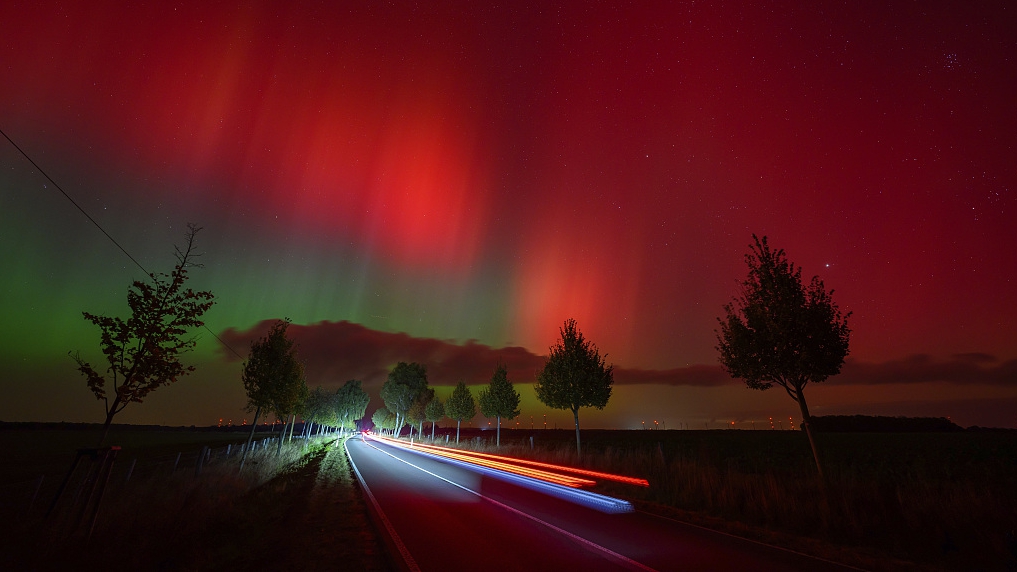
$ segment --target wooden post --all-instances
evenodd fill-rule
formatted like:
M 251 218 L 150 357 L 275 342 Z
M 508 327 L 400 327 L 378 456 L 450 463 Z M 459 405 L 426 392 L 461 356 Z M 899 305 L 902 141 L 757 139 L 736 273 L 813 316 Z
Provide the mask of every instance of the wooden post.
M 53 512 L 67 485 L 80 462 L 82 457 L 81 451 L 79 451 L 71 467 L 58 488 L 57 492 L 44 517 L 48 519 Z
M 103 470 L 105 474 L 102 480 L 92 512 L 91 522 L 86 537 L 90 538 L 94 529 L 97 519 L 98 512 L 109 480 L 113 464 L 118 453 L 121 448 L 118 446 L 113 446 L 106 449 L 102 463 Z
M 195 477 L 200 476 L 200 475 L 205 458 L 208 451 L 209 447 L 204 445 L 198 457 L 195 469 Z
M 40 475 L 36 482 L 36 486 L 27 508 L 25 514 L 29 514 L 33 506 L 41 488 L 44 479 L 44 475 Z

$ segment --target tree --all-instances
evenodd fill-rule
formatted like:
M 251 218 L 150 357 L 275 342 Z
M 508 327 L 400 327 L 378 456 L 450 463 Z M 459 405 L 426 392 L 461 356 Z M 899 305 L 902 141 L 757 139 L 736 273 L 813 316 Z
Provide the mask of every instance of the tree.
M 422 436 L 422 425 L 425 420 L 426 414 L 426 406 L 434 399 L 435 395 L 433 388 L 426 388 L 420 392 L 406 413 L 406 419 L 412 424 L 416 424 L 418 431 L 418 438 Z
M 370 397 L 362 387 L 362 383 L 358 380 L 349 380 L 337 391 L 336 396 L 339 422 L 342 429 L 354 429 L 354 421 L 364 417 L 368 405 L 370 401 Z
M 372 416 L 372 421 L 375 427 L 381 429 L 393 429 L 395 426 L 395 414 L 393 413 L 385 407 L 382 407 L 376 410 Z
M 416 363 L 399 362 L 388 375 L 387 381 L 383 384 L 380 394 L 388 410 L 395 414 L 395 430 L 397 436 L 404 422 L 405 415 L 414 401 L 427 385 L 426 367 Z
M 431 439 L 434 440 L 435 426 L 436 422 L 440 421 L 445 415 L 445 407 L 441 400 L 436 397 L 427 404 L 425 411 L 425 419 L 432 423 L 432 430 Z
M 301 415 L 305 421 L 305 430 L 309 439 L 310 435 L 310 431 L 315 424 L 323 426 L 330 426 L 335 422 L 336 416 L 335 396 L 319 385 L 311 390 L 307 397 L 303 402 L 300 411 Z
M 252 342 L 248 360 L 243 364 L 242 381 L 248 397 L 247 411 L 256 410 L 255 418 L 241 465 L 242 470 L 258 418 L 262 408 L 273 412 L 278 416 L 284 417 L 293 413 L 307 391 L 304 379 L 304 368 L 302 363 L 297 359 L 294 346 L 295 342 L 287 336 L 288 320 L 280 320 L 273 325 L 266 336 Z M 284 425 L 284 433 L 280 437 L 280 448 L 285 431 Z
M 535 388 L 537 398 L 546 405 L 554 409 L 571 410 L 574 416 L 577 446 L 577 454 L 581 454 L 578 410 L 582 407 L 595 407 L 602 410 L 610 399 L 613 381 L 613 366 L 605 366 L 605 359 L 601 357 L 596 346 L 584 338 L 574 319 L 567 319 L 560 330 L 560 340 L 550 348 L 542 370 L 538 373 Z
M 519 408 L 520 396 L 508 380 L 506 367 L 499 362 L 488 387 L 480 393 L 479 402 L 482 414 L 486 417 L 497 417 L 497 430 L 496 445 L 500 447 L 500 425 L 502 416 L 510 420 L 521 414 Z
M 190 268 L 202 266 L 193 260 L 201 255 L 195 252 L 195 236 L 202 229 L 189 223 L 185 248 L 175 247 L 176 264 L 171 274 L 149 273 L 147 281 L 135 280 L 128 290 L 127 300 L 131 315 L 127 320 L 82 312 L 85 319 L 101 329 L 100 348 L 108 363 L 107 376 L 99 373 L 75 351 L 69 354 L 85 377 L 89 388 L 98 399 L 104 402 L 106 416 L 100 445 L 105 441 L 113 418 L 131 403 L 141 403 L 149 393 L 194 371 L 194 366 L 185 366 L 179 361 L 180 355 L 194 349 L 197 338 L 184 336 L 189 330 L 203 326 L 202 316 L 214 303 L 214 295 L 208 291 L 195 292 L 185 286 Z M 107 391 L 113 394 L 112 404 Z
M 724 307 L 725 316 L 718 319 L 721 329 L 716 333 L 721 364 L 732 377 L 744 379 L 750 389 L 766 390 L 776 384 L 782 387 L 799 406 L 820 479 L 824 476 L 810 421 L 804 390 L 809 381 L 819 383 L 838 373 L 848 352 L 850 331 L 846 322 L 851 312 L 843 315 L 832 299 L 833 290 L 827 291 L 822 281 L 815 275 L 808 286 L 803 285 L 800 268 L 789 262 L 783 249 L 772 251 L 765 236 L 761 239 L 753 235 L 754 242 L 745 258 L 749 270 L 747 278 L 741 284 L 741 294 Z
M 476 403 L 470 391 L 463 380 L 460 380 L 447 401 L 444 406 L 446 415 L 457 422 L 457 435 L 456 442 L 459 442 L 461 420 L 471 420 L 476 414 Z

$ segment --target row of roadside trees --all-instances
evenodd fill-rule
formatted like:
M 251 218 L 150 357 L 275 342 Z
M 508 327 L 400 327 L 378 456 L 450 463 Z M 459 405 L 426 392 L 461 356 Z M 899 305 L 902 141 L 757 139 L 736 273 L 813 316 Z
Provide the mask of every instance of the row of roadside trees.
M 406 424 L 417 427 L 417 434 L 422 436 L 424 420 L 432 422 L 432 439 L 435 423 L 445 416 L 457 422 L 456 439 L 458 443 L 462 421 L 470 421 L 476 415 L 478 402 L 482 416 L 496 419 L 496 444 L 500 447 L 500 430 L 503 419 L 512 420 L 520 414 L 520 396 L 509 380 L 506 365 L 498 363 L 488 384 L 475 399 L 463 380 L 459 381 L 448 400 L 442 403 L 428 385 L 426 368 L 420 364 L 400 362 L 393 369 L 381 390 L 384 407 L 376 411 L 372 419 L 376 426 L 398 435 Z M 604 408 L 610 398 L 613 382 L 613 366 L 608 366 L 595 345 L 584 337 L 574 319 L 568 319 L 561 328 L 559 341 L 551 347 L 543 367 L 538 374 L 535 391 L 539 401 L 552 408 L 572 411 L 575 421 L 577 452 L 581 451 L 579 409 L 583 407 Z
M 721 365 L 733 377 L 743 379 L 749 388 L 765 390 L 777 384 L 799 405 L 821 478 L 822 473 L 804 390 L 809 383 L 819 383 L 838 373 L 848 352 L 850 312 L 842 313 L 818 276 L 805 285 L 799 267 L 789 261 L 783 249 L 771 249 L 766 238 L 753 236 L 754 242 L 745 258 L 749 271 L 738 296 L 725 307 L 716 334 Z M 186 331 L 204 326 L 203 315 L 214 303 L 213 293 L 186 288 L 189 269 L 200 266 L 194 240 L 200 228 L 189 224 L 184 247 L 175 249 L 177 263 L 170 275 L 146 272 L 148 280 L 135 280 L 127 294 L 132 317 L 125 319 L 83 312 L 84 318 L 101 329 L 100 349 L 109 365 L 105 372 L 92 366 L 77 351 L 70 354 L 94 395 L 105 404 L 106 417 L 100 445 L 104 442 L 113 417 L 131 403 L 139 403 L 151 392 L 195 370 L 180 363 L 179 356 L 194 348 L 194 338 L 185 338 Z M 307 391 L 303 365 L 294 357 L 294 343 L 286 336 L 287 320 L 274 325 L 267 336 L 253 343 L 242 376 L 250 410 L 255 410 L 254 428 L 263 409 L 287 420 L 290 436 L 298 413 L 316 424 L 347 428 L 366 411 L 368 399 L 359 382 L 350 381 L 332 396 L 323 390 Z M 580 451 L 579 408 L 586 407 L 604 408 L 611 395 L 614 366 L 606 366 L 596 347 L 583 337 L 574 320 L 569 319 L 561 329 L 561 339 L 551 348 L 534 386 L 538 399 L 550 407 L 574 412 L 577 446 Z M 421 434 L 424 420 L 433 424 L 445 416 L 457 420 L 457 440 L 461 422 L 475 417 L 477 403 L 462 380 L 444 404 L 428 386 L 425 366 L 401 361 L 391 372 L 380 394 L 386 405 L 375 414 L 375 424 L 397 432 L 410 421 Z M 480 408 L 485 416 L 497 418 L 499 445 L 501 420 L 519 416 L 519 395 L 508 381 L 506 368 L 499 363 L 488 386 L 480 394 Z

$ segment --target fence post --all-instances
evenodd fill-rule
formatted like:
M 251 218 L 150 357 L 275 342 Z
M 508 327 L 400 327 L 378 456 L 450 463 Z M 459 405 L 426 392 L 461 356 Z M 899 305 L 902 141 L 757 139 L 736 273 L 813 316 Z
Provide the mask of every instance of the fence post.
M 26 515 L 29 514 L 35 502 L 41 488 L 44 479 L 44 475 L 40 475 L 36 482 L 36 486 L 25 513 Z
M 125 483 L 129 481 L 133 473 L 133 471 L 136 465 L 137 460 L 138 459 L 134 458 L 127 472 L 125 479 Z
M 195 477 L 200 476 L 201 471 L 203 464 L 205 460 L 206 454 L 208 451 L 209 447 L 204 445 L 198 457 L 195 470 Z

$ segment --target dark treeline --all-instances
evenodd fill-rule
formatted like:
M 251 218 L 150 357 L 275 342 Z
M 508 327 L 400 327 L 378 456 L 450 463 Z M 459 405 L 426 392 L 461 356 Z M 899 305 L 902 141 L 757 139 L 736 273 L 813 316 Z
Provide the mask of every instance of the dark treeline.
M 851 416 L 818 416 L 812 417 L 812 422 L 817 430 L 825 432 L 948 432 L 963 431 L 964 429 L 946 418 L 940 417 L 900 417 L 853 415 Z

